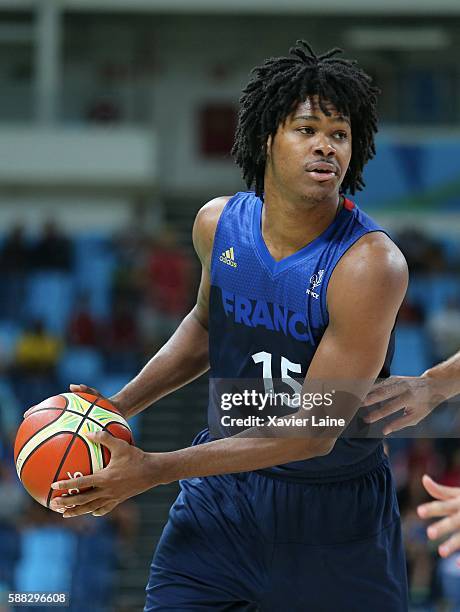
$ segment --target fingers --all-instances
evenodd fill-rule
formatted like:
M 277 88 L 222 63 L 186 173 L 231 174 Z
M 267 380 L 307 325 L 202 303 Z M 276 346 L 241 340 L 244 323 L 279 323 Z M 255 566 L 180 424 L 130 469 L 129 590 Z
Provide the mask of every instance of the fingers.
M 453 535 L 437 548 L 440 556 L 445 557 L 460 549 L 460 532 Z
M 407 406 L 411 399 L 409 391 L 405 391 L 396 397 L 389 400 L 380 408 L 373 411 L 367 415 L 363 418 L 364 422 L 373 423 L 386 417 L 397 412 L 403 408 Z
M 419 419 L 413 415 L 405 415 L 392 421 L 385 426 L 382 432 L 385 437 L 395 431 L 401 430 L 401 429 L 418 424 Z
M 104 504 L 104 501 L 100 499 L 96 500 L 88 503 L 74 508 L 68 509 L 62 514 L 63 518 L 69 518 L 77 516 L 80 516 L 84 514 L 92 513 L 102 506 L 100 505 Z
M 92 512 L 92 515 L 96 517 L 104 516 L 104 515 L 109 513 L 110 512 L 118 505 L 117 502 L 111 502 L 99 508 L 95 511 Z
M 96 389 L 83 384 L 70 384 L 69 387 L 70 391 L 74 393 L 86 393 L 102 397 L 101 393 Z
M 460 497 L 456 497 L 443 501 L 439 501 L 431 502 L 418 506 L 417 510 L 418 514 L 421 518 L 429 518 L 445 516 L 449 515 L 460 510 Z
M 368 406 L 384 401 L 398 395 L 407 390 L 406 377 L 392 376 L 384 381 L 373 386 L 372 388 L 364 400 L 363 405 Z
M 111 452 L 112 455 L 114 450 L 115 452 L 120 449 L 128 443 L 123 440 L 119 439 L 105 431 L 101 431 L 97 432 L 91 432 L 84 435 L 89 440 L 95 443 L 101 444 L 107 447 Z
M 75 478 L 74 479 L 58 481 L 51 484 L 51 488 L 54 490 L 59 490 L 80 489 L 88 487 L 96 486 L 101 483 L 100 473 L 96 473 L 96 474 Z
M 50 504 L 51 509 L 56 510 L 63 509 L 61 508 L 80 506 L 96 500 L 98 499 L 100 501 L 101 494 L 99 489 L 90 490 L 92 491 L 66 496 L 62 496 L 53 498 Z
M 460 495 L 460 488 L 441 485 L 436 482 L 427 475 L 424 475 L 422 479 L 423 485 L 429 494 L 436 499 L 443 500 L 451 498 Z
M 427 528 L 427 533 L 429 538 L 433 540 L 437 539 L 454 531 L 460 529 L 460 513 L 458 512 L 452 515 L 434 523 Z

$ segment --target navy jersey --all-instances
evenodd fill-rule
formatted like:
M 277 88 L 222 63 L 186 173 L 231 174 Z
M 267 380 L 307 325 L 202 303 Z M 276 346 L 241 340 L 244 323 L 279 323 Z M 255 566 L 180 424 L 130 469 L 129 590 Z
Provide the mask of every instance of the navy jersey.
M 282 362 L 292 378 L 303 380 L 328 324 L 326 297 L 327 287 L 334 268 L 347 250 L 366 233 L 384 230 L 352 202 L 345 198 L 343 208 L 327 229 L 309 244 L 293 254 L 279 261 L 274 260 L 266 246 L 261 232 L 262 202 L 253 192 L 239 192 L 230 199 L 223 209 L 216 229 L 211 262 L 211 277 L 209 331 L 210 379 L 260 379 L 268 375 L 275 379 L 282 379 Z M 381 453 L 381 441 L 377 439 L 352 438 L 340 437 L 328 455 L 307 460 L 294 462 L 264 470 L 274 476 L 298 479 L 319 478 L 351 474 L 358 463 L 368 460 L 372 453 Z M 211 392 L 208 410 L 208 422 L 217 423 L 222 414 Z M 392 335 L 381 377 L 388 377 L 394 342 Z M 224 437 L 227 433 L 222 429 L 218 437 Z

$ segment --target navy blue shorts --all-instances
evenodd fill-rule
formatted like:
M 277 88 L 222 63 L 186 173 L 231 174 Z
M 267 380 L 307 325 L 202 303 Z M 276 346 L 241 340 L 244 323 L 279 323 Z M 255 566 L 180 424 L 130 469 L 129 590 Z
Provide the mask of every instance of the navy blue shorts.
M 398 507 L 390 469 L 386 457 L 377 466 L 361 475 L 338 482 L 293 483 L 252 472 L 193 479 L 181 481 L 181 491 L 170 512 L 169 519 L 154 555 L 147 587 L 145 612 L 172 610 L 178 612 L 212 610 L 230 612 L 279 612 L 283 610 L 295 612 L 405 612 L 408 608 L 405 558 L 402 545 Z

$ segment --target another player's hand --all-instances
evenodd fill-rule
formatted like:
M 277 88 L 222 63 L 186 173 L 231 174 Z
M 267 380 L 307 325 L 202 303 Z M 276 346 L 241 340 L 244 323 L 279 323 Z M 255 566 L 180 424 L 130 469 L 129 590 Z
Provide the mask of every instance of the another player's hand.
M 431 524 L 427 529 L 427 535 L 432 540 L 436 540 L 446 535 L 453 534 L 445 541 L 439 545 L 438 552 L 442 557 L 446 557 L 460 549 L 460 487 L 443 486 L 437 483 L 428 476 L 424 475 L 422 481 L 425 488 L 431 496 L 438 500 L 420 505 L 417 509 L 418 514 L 422 519 L 437 517 L 447 517 Z
M 408 427 L 416 425 L 424 418 L 447 397 L 443 394 L 439 382 L 430 377 L 423 375 L 419 377 L 411 377 L 393 376 L 373 386 L 362 405 L 371 407 L 376 404 L 380 404 L 362 420 L 368 423 L 373 423 L 404 409 L 403 415 L 389 422 L 383 429 L 383 435 Z
M 93 442 L 102 444 L 110 450 L 111 456 L 108 466 L 94 474 L 73 479 L 60 481 L 52 484 L 52 488 L 59 490 L 93 488 L 86 492 L 63 497 L 55 497 L 50 504 L 51 508 L 60 512 L 64 509 L 63 517 L 66 518 L 91 513 L 95 516 L 101 516 L 106 514 L 119 504 L 127 499 L 143 492 L 152 487 L 153 483 L 150 469 L 146 459 L 147 453 L 123 440 L 117 438 L 106 432 L 97 432 L 84 435 Z

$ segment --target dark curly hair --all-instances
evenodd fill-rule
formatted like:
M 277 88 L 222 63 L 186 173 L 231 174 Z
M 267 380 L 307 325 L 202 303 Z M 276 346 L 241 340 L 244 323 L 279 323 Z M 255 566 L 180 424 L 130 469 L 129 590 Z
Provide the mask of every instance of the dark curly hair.
M 380 90 L 372 84 L 372 78 L 356 65 L 357 61 L 336 57 L 342 50 L 335 47 L 318 57 L 306 41 L 300 40 L 289 51 L 289 57 L 270 58 L 252 70 L 249 82 L 242 93 L 236 133 L 232 154 L 237 165 L 241 168 L 243 177 L 249 189 L 254 188 L 257 196 L 263 198 L 267 137 L 275 135 L 279 125 L 295 110 L 296 106 L 308 97 L 318 96 L 320 109 L 327 115 L 331 114 L 325 106 L 328 101 L 339 113 L 350 118 L 352 133 L 352 152 L 350 164 L 341 186 L 341 191 L 353 194 L 364 187 L 362 174 L 365 164 L 376 155 L 374 137 L 377 130 L 377 100 Z

